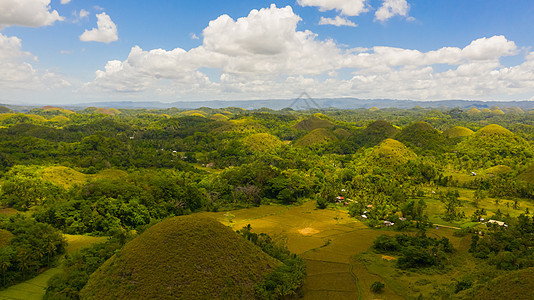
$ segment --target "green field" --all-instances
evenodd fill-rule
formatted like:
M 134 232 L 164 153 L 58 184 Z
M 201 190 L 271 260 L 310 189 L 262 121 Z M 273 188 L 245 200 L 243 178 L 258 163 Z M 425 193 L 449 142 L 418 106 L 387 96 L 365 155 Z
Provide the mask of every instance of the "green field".
M 34 278 L 0 291 L 0 299 L 34 300 L 42 299 L 46 289 L 48 280 L 56 274 L 61 273 L 61 262 L 58 267 L 48 269 Z M 77 235 L 64 235 L 68 242 L 67 253 L 71 253 L 96 243 L 105 241 L 108 237 L 96 237 Z

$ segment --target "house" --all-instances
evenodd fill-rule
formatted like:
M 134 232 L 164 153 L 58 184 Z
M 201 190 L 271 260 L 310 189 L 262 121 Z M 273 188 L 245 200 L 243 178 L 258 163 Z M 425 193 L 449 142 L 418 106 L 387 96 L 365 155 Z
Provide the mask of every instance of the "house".
M 508 225 L 501 221 L 494 220 L 490 220 L 486 223 L 494 224 L 498 224 L 496 225 L 507 227 Z
M 364 214 L 360 216 L 364 219 L 367 219 L 367 216 Z
M 392 226 L 396 223 L 388 221 L 384 221 L 384 224 L 387 226 Z

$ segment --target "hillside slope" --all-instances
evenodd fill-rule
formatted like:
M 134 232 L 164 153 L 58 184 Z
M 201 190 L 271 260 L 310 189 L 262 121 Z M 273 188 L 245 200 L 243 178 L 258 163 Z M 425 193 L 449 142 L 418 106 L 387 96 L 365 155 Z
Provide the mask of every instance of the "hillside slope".
M 235 299 L 249 299 L 254 297 L 254 284 L 280 263 L 267 255 L 256 246 L 239 236 L 229 228 L 213 219 L 195 216 L 184 216 L 168 219 L 153 226 L 123 247 L 120 252 L 109 259 L 91 276 L 87 284 L 81 292 L 82 299 L 218 299 L 222 298 Z

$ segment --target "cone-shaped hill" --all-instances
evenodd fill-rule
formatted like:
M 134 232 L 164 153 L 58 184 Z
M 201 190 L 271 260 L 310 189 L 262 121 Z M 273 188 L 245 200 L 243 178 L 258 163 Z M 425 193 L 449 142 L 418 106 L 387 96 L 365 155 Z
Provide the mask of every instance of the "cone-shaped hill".
M 297 146 L 305 147 L 308 146 L 323 144 L 327 143 L 331 141 L 337 140 L 336 136 L 328 129 L 324 128 L 320 128 L 313 130 L 299 139 L 294 143 Z
M 262 152 L 271 151 L 282 145 L 283 143 L 279 138 L 275 136 L 268 133 L 259 133 L 253 134 L 248 136 L 243 139 L 243 144 L 248 147 L 251 151 L 256 152 Z
M 498 277 L 475 289 L 474 294 L 468 298 L 470 299 L 483 300 L 505 300 L 528 299 L 532 299 L 532 292 L 534 288 L 534 268 L 532 268 L 511 272 Z
M 474 133 L 472 130 L 465 127 L 459 126 L 454 126 L 444 131 L 443 134 L 445 136 L 448 138 L 453 138 L 451 139 L 458 138 L 469 136 Z
M 492 124 L 480 129 L 475 133 L 465 139 L 457 145 L 457 149 L 460 155 L 467 155 L 474 163 L 473 167 L 481 167 L 489 164 L 493 165 L 500 164 L 510 166 L 515 166 L 522 165 L 527 159 L 532 157 L 532 151 L 531 147 L 527 141 L 508 130 L 496 124 Z
M 374 146 L 378 144 L 387 138 L 391 138 L 397 134 L 399 130 L 393 126 L 388 122 L 384 120 L 378 120 L 371 123 L 356 136 L 358 144 L 365 146 Z
M 437 130 L 432 127 L 429 123 L 423 122 L 416 122 L 403 128 L 394 138 L 410 147 L 418 148 L 422 150 L 439 151 L 443 151 L 443 147 L 447 144 L 447 139 Z
M 388 167 L 401 165 L 406 163 L 410 160 L 415 159 L 417 156 L 412 150 L 408 149 L 405 145 L 398 141 L 391 139 L 386 139 L 381 143 L 377 146 L 373 148 L 370 154 L 367 159 L 367 163 L 370 165 L 375 165 L 383 167 Z
M 282 263 L 267 255 L 259 248 L 240 236 L 232 230 L 213 219 L 195 216 L 182 216 L 165 220 L 153 226 L 127 244 L 115 255 L 108 260 L 92 275 L 80 294 L 82 299 L 250 299 L 254 297 L 254 284 L 262 280 L 263 276 Z
M 294 128 L 299 130 L 303 130 L 310 131 L 320 128 L 329 128 L 334 126 L 334 124 L 330 121 L 324 118 L 320 118 L 321 114 L 317 114 L 320 116 L 314 115 L 313 115 L 306 119 L 301 121 L 298 123 L 294 125 Z

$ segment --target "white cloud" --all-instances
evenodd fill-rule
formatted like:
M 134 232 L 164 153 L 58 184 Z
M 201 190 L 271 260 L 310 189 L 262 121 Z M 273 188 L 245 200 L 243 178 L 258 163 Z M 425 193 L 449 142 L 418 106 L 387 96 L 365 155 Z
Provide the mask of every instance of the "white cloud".
M 60 1 L 61 3 L 62 4 L 64 5 L 69 3 L 72 1 L 70 0 L 62 0 Z
M 16 26 L 37 27 L 50 25 L 57 21 L 65 20 L 63 19 L 56 10 L 50 11 L 50 0 L 2 0 L 0 3 L 0 28 L 10 26 Z
M 85 9 L 81 9 L 79 13 L 78 14 L 79 18 L 82 19 L 80 18 L 85 18 L 89 16 L 90 13 L 86 10 Z
M 109 43 L 118 40 L 117 28 L 115 24 L 107 14 L 105 12 L 96 15 L 98 20 L 97 23 L 97 27 L 90 30 L 85 30 L 85 32 L 80 36 L 80 40 L 86 42 L 93 41 L 98 42 Z
M 0 33 L 0 87 L 3 91 L 15 89 L 25 89 L 29 90 L 42 89 L 48 89 L 52 87 L 58 87 L 70 84 L 60 76 L 56 74 L 46 71 L 42 72 L 34 68 L 32 64 L 36 62 L 37 58 L 28 52 L 22 51 L 22 41 L 17 37 L 8 37 Z
M 337 15 L 335 19 L 322 17 L 321 18 L 319 22 L 319 25 L 326 25 L 343 26 L 358 27 L 356 26 L 358 25 L 351 21 L 346 18 L 341 17 Z
M 493 59 L 497 57 L 513 55 L 517 54 L 517 47 L 513 41 L 509 41 L 503 36 L 494 36 L 490 38 L 484 38 L 478 39 L 474 41 L 469 45 L 463 49 L 462 54 L 465 58 L 479 60 Z
M 191 39 L 195 40 L 199 40 L 200 39 L 195 33 L 191 33 L 191 35 L 190 33 Z
M 133 97 L 151 97 L 155 99 L 211 99 L 293 98 L 304 89 L 314 97 L 341 97 L 427 99 L 493 99 L 500 96 L 511 98 L 515 95 L 531 95 L 534 91 L 534 53 L 527 55 L 522 63 L 512 67 L 503 67 L 499 61 L 502 57 L 519 54 L 516 44 L 502 36 L 485 37 L 474 40 L 464 47 L 445 47 L 425 52 L 419 50 L 388 47 L 359 48 L 347 49 L 331 40 L 320 40 L 314 32 L 297 30 L 297 25 L 301 20 L 290 7 L 277 8 L 274 4 L 269 8 L 251 11 L 249 15 L 235 20 L 225 14 L 210 22 L 203 32 L 203 45 L 188 51 L 178 48 L 169 51 L 161 49 L 145 50 L 137 46 L 133 47 L 125 61 L 109 61 L 104 69 L 96 72 L 95 79 L 85 85 L 85 91 L 99 91 L 123 99 L 127 93 Z M 444 72 L 435 69 L 436 64 L 448 66 Z
M 384 0 L 382 5 L 375 13 L 376 20 L 385 21 L 396 15 L 407 16 L 410 7 L 406 0 Z
M 302 6 L 314 6 L 319 7 L 320 11 L 336 10 L 347 16 L 357 16 L 368 11 L 369 11 L 367 3 L 367 0 L 297 0 L 298 4 Z

